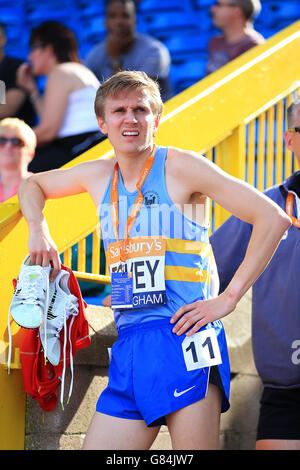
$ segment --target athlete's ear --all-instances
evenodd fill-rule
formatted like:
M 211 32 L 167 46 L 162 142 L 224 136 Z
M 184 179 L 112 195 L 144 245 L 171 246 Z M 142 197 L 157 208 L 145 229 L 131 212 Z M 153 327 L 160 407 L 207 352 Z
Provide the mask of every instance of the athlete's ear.
M 106 124 L 104 120 L 104 119 L 99 116 L 96 116 L 98 124 L 99 127 L 101 132 L 105 135 L 107 135 L 107 129 Z
M 156 116 L 154 121 L 153 136 L 154 137 L 157 130 L 159 126 L 161 116 L 159 115 L 157 116 Z

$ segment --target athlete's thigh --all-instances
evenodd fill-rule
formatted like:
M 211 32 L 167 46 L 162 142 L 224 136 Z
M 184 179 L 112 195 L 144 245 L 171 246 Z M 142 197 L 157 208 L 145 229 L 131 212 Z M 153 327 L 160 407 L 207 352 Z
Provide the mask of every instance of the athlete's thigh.
M 256 450 L 300 450 L 300 440 L 290 440 L 270 439 L 261 439 L 263 440 L 258 440 L 256 443 Z
M 135 420 L 120 418 L 96 412 L 93 417 L 88 430 L 83 446 L 83 450 L 145 450 L 150 448 L 158 433 L 160 427 L 147 427 L 143 420 Z
M 183 450 L 194 449 L 213 450 L 219 448 L 219 432 L 221 408 L 221 403 L 222 399 L 220 390 L 215 385 L 209 384 L 206 397 L 199 401 L 172 413 L 166 417 L 167 423 L 171 438 L 173 449 L 178 449 Z

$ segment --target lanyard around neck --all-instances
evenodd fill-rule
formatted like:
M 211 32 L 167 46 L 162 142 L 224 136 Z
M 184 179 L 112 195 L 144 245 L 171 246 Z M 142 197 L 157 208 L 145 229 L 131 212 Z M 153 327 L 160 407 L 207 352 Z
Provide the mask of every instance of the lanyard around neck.
M 153 149 L 146 162 L 141 173 L 138 181 L 136 187 L 138 191 L 138 195 L 131 211 L 128 218 L 125 229 L 122 247 L 121 248 L 121 260 L 125 262 L 124 250 L 126 242 L 129 237 L 130 232 L 138 214 L 144 198 L 141 189 L 148 176 L 153 164 L 155 156 L 155 146 L 154 144 Z M 111 186 L 111 208 L 113 228 L 116 240 L 119 241 L 118 230 L 119 223 L 118 206 L 118 198 L 119 166 L 117 162 L 114 167 Z
M 294 225 L 299 228 L 300 228 L 300 220 L 295 217 L 292 215 L 293 211 L 293 204 L 294 196 L 293 194 L 289 192 L 287 196 L 286 203 L 286 210 L 287 216 L 288 214 L 291 219 L 293 224 Z

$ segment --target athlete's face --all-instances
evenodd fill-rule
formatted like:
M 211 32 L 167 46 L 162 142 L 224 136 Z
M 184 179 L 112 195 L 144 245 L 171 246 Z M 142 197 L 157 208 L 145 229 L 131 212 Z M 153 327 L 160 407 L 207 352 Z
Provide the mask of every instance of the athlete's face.
M 103 133 L 107 135 L 117 154 L 127 154 L 140 153 L 152 147 L 154 136 L 159 124 L 159 118 L 154 113 L 153 106 L 151 106 L 151 96 L 147 89 L 142 89 L 138 90 L 133 90 L 126 92 L 120 92 L 116 97 L 107 97 L 104 106 L 104 118 L 97 117 L 100 129 Z

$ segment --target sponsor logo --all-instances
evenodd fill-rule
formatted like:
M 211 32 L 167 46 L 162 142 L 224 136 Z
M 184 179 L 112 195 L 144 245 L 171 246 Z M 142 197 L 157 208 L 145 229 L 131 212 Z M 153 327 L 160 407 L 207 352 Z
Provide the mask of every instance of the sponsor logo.
M 57 289 L 55 289 L 55 290 L 50 303 L 49 306 L 47 314 L 47 318 L 51 320 L 57 317 L 58 316 L 54 314 L 53 311 L 54 304 L 57 296 Z
M 174 397 L 179 397 L 184 394 L 193 389 L 196 385 L 193 386 L 180 392 L 176 391 L 178 390 L 176 388 L 174 392 Z
M 144 195 L 144 202 L 145 206 L 150 207 L 150 206 L 159 204 L 160 200 L 158 193 L 154 191 L 146 191 Z

